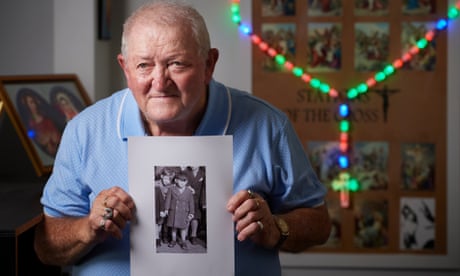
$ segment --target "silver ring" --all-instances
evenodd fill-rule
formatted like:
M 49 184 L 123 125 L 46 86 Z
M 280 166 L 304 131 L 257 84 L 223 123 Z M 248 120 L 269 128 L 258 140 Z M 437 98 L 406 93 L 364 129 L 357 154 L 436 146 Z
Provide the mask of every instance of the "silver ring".
M 102 230 L 106 230 L 105 227 L 106 219 L 104 218 L 102 218 L 99 224 L 99 228 Z
M 103 216 L 103 218 L 107 220 L 108 219 L 112 219 L 113 217 L 113 209 L 111 208 L 104 208 L 104 212 L 105 212 Z
M 263 231 L 264 227 L 263 223 L 259 220 L 255 222 L 258 224 L 258 225 L 261 231 Z
M 247 191 L 249 198 L 250 199 L 254 199 L 255 197 L 254 193 L 249 189 Z

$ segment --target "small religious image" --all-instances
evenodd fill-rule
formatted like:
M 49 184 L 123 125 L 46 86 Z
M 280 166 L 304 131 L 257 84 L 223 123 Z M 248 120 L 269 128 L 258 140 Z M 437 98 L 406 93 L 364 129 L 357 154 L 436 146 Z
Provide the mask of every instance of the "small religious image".
M 400 250 L 429 250 L 435 248 L 435 198 L 412 198 L 406 197 L 400 199 Z
M 353 151 L 351 163 L 352 163 L 352 175 L 358 180 L 359 186 L 361 191 L 372 190 L 385 190 L 388 186 L 388 161 L 389 147 L 387 142 L 358 142 L 353 145 Z
M 389 54 L 389 23 L 355 23 L 355 48 L 354 65 L 356 71 L 380 71 L 386 66 Z
M 402 48 L 402 54 L 407 53 L 419 40 L 424 38 L 427 32 L 436 28 L 436 23 L 432 22 L 407 22 L 402 24 L 402 32 L 401 36 Z M 419 53 L 417 55 L 413 55 L 409 61 L 405 63 L 403 68 L 408 70 L 429 71 L 434 71 L 436 64 L 436 39 L 427 44 L 424 48 L 420 49 Z
M 338 23 L 312 23 L 308 25 L 308 61 L 307 70 L 310 72 L 333 72 L 341 69 L 341 54 L 342 50 L 341 40 L 342 26 Z
M 155 248 L 157 253 L 206 253 L 207 249 L 206 204 L 206 175 L 204 166 L 154 166 L 155 177 L 154 201 L 155 207 L 155 228 Z
M 295 0 L 262 0 L 262 16 L 294 16 L 295 14 Z
M 342 14 L 342 0 L 308 0 L 308 13 L 307 11 L 308 16 L 341 16 Z
M 436 1 L 438 0 L 404 0 L 402 4 L 402 10 L 403 14 L 408 15 L 425 15 L 434 14 L 436 11 Z
M 379 199 L 369 198 L 355 197 L 354 208 L 355 227 L 354 242 L 355 247 L 360 248 L 368 248 L 379 249 L 387 247 L 389 242 L 388 239 L 388 202 L 386 199 L 378 198 Z
M 339 142 L 323 141 L 312 141 L 307 143 L 307 150 L 312 166 L 320 181 L 330 189 L 332 189 L 332 184 L 333 180 L 337 178 L 341 170 L 338 164 L 337 160 L 340 153 Z
M 402 161 L 401 167 L 402 177 L 402 184 L 401 189 L 406 190 L 434 190 L 435 184 L 435 145 L 430 143 L 406 143 L 401 145 Z
M 339 198 L 334 196 L 334 197 L 330 196 L 327 200 L 327 204 L 329 213 L 331 220 L 332 226 L 329 238 L 326 243 L 320 246 L 322 248 L 340 248 L 342 245 L 342 209 L 340 205 Z
M 296 50 L 295 39 L 295 35 L 296 29 L 295 24 L 291 23 L 267 23 L 261 25 L 262 31 L 262 39 L 267 42 L 269 46 L 276 50 L 278 54 L 283 55 L 286 59 L 292 61 L 295 57 Z M 266 56 L 264 59 L 263 68 L 267 71 L 284 71 L 286 70 L 283 66 L 278 64 L 272 57 Z
M 389 14 L 389 0 L 355 0 L 355 5 L 354 14 L 357 16 L 384 16 Z

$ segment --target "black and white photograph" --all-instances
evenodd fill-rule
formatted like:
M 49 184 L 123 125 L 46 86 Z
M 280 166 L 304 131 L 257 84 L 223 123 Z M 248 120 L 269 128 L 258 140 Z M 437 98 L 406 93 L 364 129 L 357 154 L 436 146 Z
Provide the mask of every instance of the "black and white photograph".
M 155 166 L 154 198 L 155 206 L 155 247 L 157 253 L 205 253 L 207 248 L 206 243 L 206 187 L 206 171 L 204 166 Z
M 407 197 L 401 198 L 400 205 L 400 250 L 427 250 L 435 248 L 435 198 L 412 198 Z
M 133 136 L 128 139 L 129 161 L 129 190 L 136 202 L 136 218 L 131 222 L 130 233 L 130 253 L 131 275 L 151 275 L 153 270 L 156 275 L 234 275 L 234 225 L 231 214 L 225 206 L 232 193 L 232 136 L 222 136 Z

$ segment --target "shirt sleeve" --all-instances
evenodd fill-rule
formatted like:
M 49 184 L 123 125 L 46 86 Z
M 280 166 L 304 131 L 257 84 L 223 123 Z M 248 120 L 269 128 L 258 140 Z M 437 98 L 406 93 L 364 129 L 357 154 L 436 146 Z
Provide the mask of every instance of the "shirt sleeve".
M 272 205 L 273 210 L 277 212 L 285 212 L 298 207 L 313 207 L 318 206 L 324 203 L 324 198 L 327 192 L 326 188 L 319 180 L 312 167 L 304 148 L 297 135 L 291 123 L 287 119 L 279 134 L 279 140 L 274 143 L 275 146 L 272 153 L 273 159 L 273 167 L 274 195 Z
M 72 120 L 68 124 L 64 131 L 56 158 L 54 164 L 52 173 L 45 186 L 41 200 L 44 209 L 44 213 L 50 216 L 56 217 L 69 216 L 82 216 L 87 215 L 89 211 L 90 201 L 89 196 L 90 192 L 80 180 L 79 176 L 82 166 L 82 159 L 80 149 L 80 142 L 77 134 L 76 121 Z

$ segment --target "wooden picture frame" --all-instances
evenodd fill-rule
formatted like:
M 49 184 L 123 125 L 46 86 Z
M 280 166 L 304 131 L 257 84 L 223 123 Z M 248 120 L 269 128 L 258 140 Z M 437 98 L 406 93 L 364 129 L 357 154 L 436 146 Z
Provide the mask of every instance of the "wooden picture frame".
M 6 112 L 14 126 L 19 137 L 31 161 L 36 172 L 39 177 L 51 172 L 55 156 L 64 128 L 68 121 L 90 104 L 91 102 L 78 77 L 74 74 L 60 74 L 56 75 L 34 75 L 12 76 L 0 76 L 0 99 L 3 103 Z

